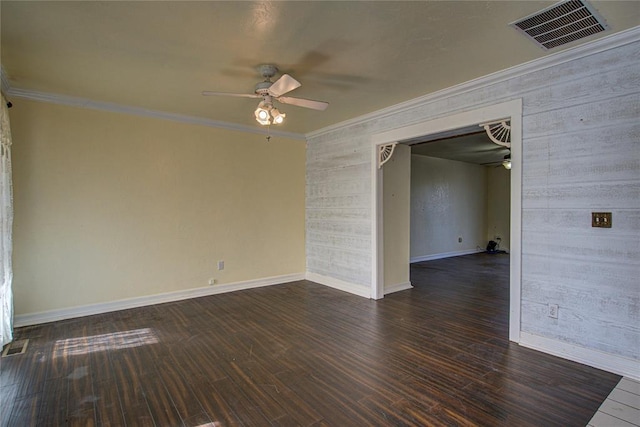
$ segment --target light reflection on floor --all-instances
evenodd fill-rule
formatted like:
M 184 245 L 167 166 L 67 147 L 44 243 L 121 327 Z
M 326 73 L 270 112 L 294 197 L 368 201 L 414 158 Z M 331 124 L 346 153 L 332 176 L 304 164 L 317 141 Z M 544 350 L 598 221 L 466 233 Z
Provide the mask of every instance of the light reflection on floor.
M 56 341 L 53 351 L 53 357 L 60 357 L 86 354 L 99 351 L 114 350 L 129 348 L 158 343 L 159 341 L 154 331 L 148 328 L 98 335 L 60 340 Z

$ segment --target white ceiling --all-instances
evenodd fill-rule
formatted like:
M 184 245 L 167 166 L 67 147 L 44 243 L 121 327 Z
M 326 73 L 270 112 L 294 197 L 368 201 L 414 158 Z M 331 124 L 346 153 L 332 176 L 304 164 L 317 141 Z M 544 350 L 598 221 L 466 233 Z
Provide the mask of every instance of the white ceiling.
M 42 2 L 4 1 L 0 2 L 1 24 L 1 57 L 3 70 L 12 88 L 62 95 L 199 117 L 257 128 L 253 115 L 257 99 L 200 96 L 202 90 L 250 93 L 260 78 L 254 67 L 262 63 L 274 63 L 303 84 L 290 95 L 330 102 L 329 108 L 323 112 L 282 105 L 288 120 L 277 129 L 303 134 L 574 46 L 575 44 L 545 52 L 507 24 L 556 3 L 552 1 L 236 1 Z M 594 1 L 590 3 L 604 17 L 611 30 L 586 39 L 587 42 L 640 24 L 640 7 L 637 1 Z
M 431 140 L 411 145 L 411 154 L 440 158 L 488 166 L 500 165 L 505 156 L 511 154 L 509 149 L 491 142 L 485 131 L 479 127 L 474 129 L 470 129 L 471 133 L 465 133 L 458 136 L 447 137 L 440 139 Z

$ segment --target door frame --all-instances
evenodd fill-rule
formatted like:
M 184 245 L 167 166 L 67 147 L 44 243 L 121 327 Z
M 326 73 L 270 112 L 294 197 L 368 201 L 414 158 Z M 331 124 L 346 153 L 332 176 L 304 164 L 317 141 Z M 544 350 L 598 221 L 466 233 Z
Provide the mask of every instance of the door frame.
M 371 170 L 372 212 L 372 266 L 371 299 L 380 299 L 384 297 L 384 253 L 383 230 L 383 199 L 382 170 L 378 167 L 380 146 L 418 137 L 431 135 L 493 121 L 505 119 L 510 120 L 511 132 L 511 150 L 510 215 L 510 296 L 509 323 L 509 340 L 520 342 L 521 306 L 521 275 L 522 198 L 522 98 L 487 106 L 434 119 L 429 119 L 416 123 L 371 135 L 372 166 Z

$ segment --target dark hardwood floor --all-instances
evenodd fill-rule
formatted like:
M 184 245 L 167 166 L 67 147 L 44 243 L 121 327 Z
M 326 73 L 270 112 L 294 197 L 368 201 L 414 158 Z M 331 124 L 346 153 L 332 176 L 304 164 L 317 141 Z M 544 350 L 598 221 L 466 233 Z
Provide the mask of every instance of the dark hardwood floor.
M 414 264 L 411 269 L 414 289 L 393 294 L 376 302 L 304 281 L 16 329 L 16 339 L 31 339 L 26 353 L 0 359 L 0 414 L 2 426 L 125 426 L 425 426 L 585 426 L 621 377 L 518 346 L 508 341 L 508 256 L 482 254 Z

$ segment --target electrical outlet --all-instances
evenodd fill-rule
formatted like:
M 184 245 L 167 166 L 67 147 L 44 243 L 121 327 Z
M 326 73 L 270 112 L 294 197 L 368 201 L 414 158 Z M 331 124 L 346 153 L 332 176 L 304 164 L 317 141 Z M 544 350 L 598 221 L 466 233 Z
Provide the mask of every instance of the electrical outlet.
M 209 281 L 209 285 L 215 285 L 216 280 L 214 279 L 216 278 L 210 278 Z
M 592 212 L 592 227 L 605 228 L 612 228 L 612 212 Z
M 217 266 L 217 267 L 219 271 L 224 270 L 224 262 L 225 261 L 222 260 L 218 261 Z
M 557 304 L 549 304 L 548 307 L 548 316 L 551 318 L 557 319 L 558 317 L 558 312 L 559 308 Z
M 462 243 L 463 239 L 461 236 L 459 237 L 458 238 L 458 243 Z

